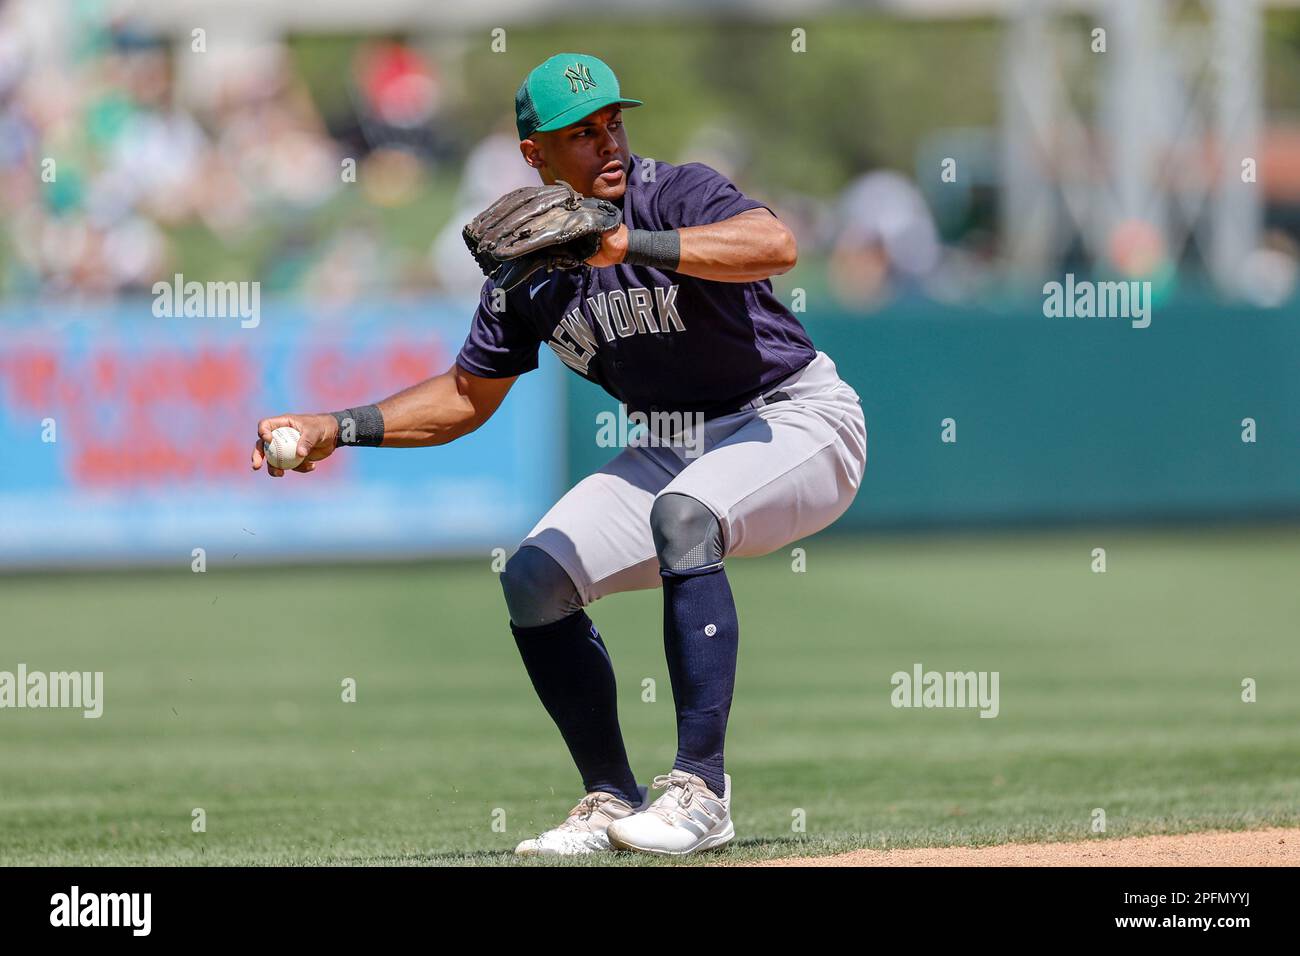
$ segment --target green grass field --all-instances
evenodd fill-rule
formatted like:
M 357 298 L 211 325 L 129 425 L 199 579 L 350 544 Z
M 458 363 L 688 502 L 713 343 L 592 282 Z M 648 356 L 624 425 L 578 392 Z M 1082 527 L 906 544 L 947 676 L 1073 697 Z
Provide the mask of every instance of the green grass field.
M 1106 837 L 1300 822 L 1300 588 L 1300 551 L 1287 531 L 1125 532 L 933 538 L 816 538 L 806 541 L 807 572 L 792 573 L 788 553 L 730 563 L 740 613 L 741 661 L 728 750 L 738 840 L 707 863 L 849 849 L 1087 838 L 1093 808 L 1106 809 Z M 0 710 L 0 864 L 507 864 L 515 842 L 559 821 L 580 794 L 578 777 L 516 658 L 498 583 L 487 562 L 332 568 L 244 569 L 212 559 L 206 574 L 191 574 L 185 557 L 175 572 L 0 577 L 0 669 L 105 671 L 105 716 L 91 721 L 72 711 Z M 671 696 L 662 651 L 660 593 L 617 595 L 591 607 L 618 669 L 623 724 L 635 771 L 643 780 L 668 770 L 675 750 Z M 916 663 L 931 669 L 1000 672 L 1000 716 L 982 720 L 974 710 L 894 709 L 889 676 Z M 1090 572 L 1092 547 L 1108 549 L 1108 573 Z M 1241 680 L 1258 680 L 1258 702 L 1241 702 Z M 357 679 L 357 703 L 340 701 L 343 678 Z M 191 810 L 206 810 L 207 833 L 191 833 Z M 657 702 L 641 701 L 644 678 L 657 681 Z M 791 831 L 796 808 L 806 813 L 806 833 Z M 600 863 L 648 862 L 620 855 Z

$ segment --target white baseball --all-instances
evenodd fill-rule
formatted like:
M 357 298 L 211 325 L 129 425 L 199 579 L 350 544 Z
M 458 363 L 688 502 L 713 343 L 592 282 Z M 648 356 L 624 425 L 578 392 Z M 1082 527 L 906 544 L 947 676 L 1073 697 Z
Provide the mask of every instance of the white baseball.
M 287 426 L 282 426 L 273 430 L 270 440 L 264 440 L 266 459 L 271 466 L 286 470 L 293 469 L 305 460 L 296 453 L 301 434 L 297 429 Z

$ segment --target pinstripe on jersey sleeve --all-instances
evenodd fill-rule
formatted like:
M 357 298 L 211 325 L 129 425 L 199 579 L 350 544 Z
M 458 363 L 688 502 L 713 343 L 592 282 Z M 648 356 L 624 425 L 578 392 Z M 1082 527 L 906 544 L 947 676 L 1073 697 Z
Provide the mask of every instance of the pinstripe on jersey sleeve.
M 710 167 L 700 163 L 689 163 L 672 167 L 652 197 L 660 228 L 669 229 L 716 223 L 751 209 L 768 207 L 763 203 L 745 196 L 729 179 Z
M 486 280 L 481 291 L 479 305 L 476 310 L 468 335 L 456 359 L 456 363 L 472 374 L 487 378 L 505 378 L 523 374 L 538 367 L 538 352 L 541 340 L 526 317 L 511 309 L 521 301 L 512 295 L 504 310 L 497 312 L 492 309 L 495 287 L 491 280 Z

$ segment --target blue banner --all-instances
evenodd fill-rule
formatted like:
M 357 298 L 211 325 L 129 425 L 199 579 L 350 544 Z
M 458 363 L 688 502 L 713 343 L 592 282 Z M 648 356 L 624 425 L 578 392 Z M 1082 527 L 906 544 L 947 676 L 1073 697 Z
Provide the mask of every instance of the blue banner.
M 564 490 L 564 404 L 560 365 L 543 356 L 540 369 L 520 378 L 494 417 L 479 430 L 448 445 L 424 449 L 341 449 L 312 472 L 272 480 L 248 464 L 259 418 L 290 412 L 320 412 L 370 403 L 450 367 L 468 328 L 474 304 L 431 301 L 387 303 L 339 315 L 298 303 L 267 301 L 256 318 L 158 317 L 149 299 L 98 308 L 5 307 L 0 323 L 0 566 L 185 562 L 201 547 L 208 562 L 490 553 L 496 546 L 509 551 Z

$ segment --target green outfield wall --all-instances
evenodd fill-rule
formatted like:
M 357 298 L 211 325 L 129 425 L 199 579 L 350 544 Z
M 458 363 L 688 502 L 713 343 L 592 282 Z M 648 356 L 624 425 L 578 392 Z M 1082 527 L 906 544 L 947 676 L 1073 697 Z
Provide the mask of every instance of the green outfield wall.
M 1186 295 L 1154 307 L 1149 328 L 1135 328 L 1128 319 L 1046 318 L 1037 302 L 1002 311 L 905 301 L 871 316 L 810 311 L 801 316 L 817 347 L 830 355 L 862 399 L 868 426 L 868 467 L 862 489 L 840 528 L 1130 520 L 1245 519 L 1300 516 L 1300 305 L 1265 311 L 1217 304 L 1212 299 Z M 571 485 L 618 453 L 596 444 L 598 412 L 618 407 L 600 388 L 569 374 L 568 468 Z M 943 442 L 944 419 L 954 420 L 956 441 Z M 1244 419 L 1254 420 L 1254 442 L 1243 441 Z

